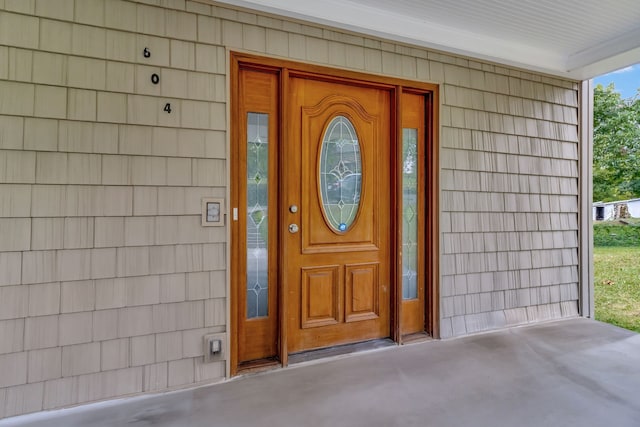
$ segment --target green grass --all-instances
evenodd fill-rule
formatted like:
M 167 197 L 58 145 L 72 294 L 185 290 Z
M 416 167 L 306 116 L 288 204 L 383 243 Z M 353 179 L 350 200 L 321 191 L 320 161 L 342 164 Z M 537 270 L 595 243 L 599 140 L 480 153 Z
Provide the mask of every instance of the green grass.
M 593 230 L 594 234 L 594 246 L 617 246 L 621 247 L 640 246 L 640 226 L 637 219 L 625 219 L 626 224 L 619 221 L 613 221 L 601 222 L 594 224 Z
M 595 303 L 596 319 L 638 332 L 640 332 L 640 262 L 640 247 L 594 247 L 595 293 Z

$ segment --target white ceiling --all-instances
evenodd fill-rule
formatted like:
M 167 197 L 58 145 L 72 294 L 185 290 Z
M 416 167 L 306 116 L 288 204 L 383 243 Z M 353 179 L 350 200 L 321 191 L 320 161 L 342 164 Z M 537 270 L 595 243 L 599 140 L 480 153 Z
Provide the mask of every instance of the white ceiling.
M 640 62 L 640 0 L 218 0 L 218 2 L 267 12 L 411 44 L 580 80 L 587 79 Z

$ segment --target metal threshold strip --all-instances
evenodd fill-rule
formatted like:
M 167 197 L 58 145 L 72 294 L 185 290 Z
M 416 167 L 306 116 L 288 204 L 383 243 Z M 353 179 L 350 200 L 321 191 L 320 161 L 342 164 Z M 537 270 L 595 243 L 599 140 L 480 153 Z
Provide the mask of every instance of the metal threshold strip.
M 367 351 L 384 348 L 396 346 L 397 344 L 389 338 L 384 338 L 355 343 L 336 346 L 314 350 L 306 351 L 289 355 L 289 365 L 291 365 L 326 358 Z

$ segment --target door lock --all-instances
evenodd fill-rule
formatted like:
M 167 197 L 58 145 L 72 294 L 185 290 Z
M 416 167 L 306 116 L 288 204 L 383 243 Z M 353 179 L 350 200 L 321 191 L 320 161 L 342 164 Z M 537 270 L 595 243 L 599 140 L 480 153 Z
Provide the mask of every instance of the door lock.
M 294 234 L 298 232 L 299 230 L 299 228 L 297 224 L 290 224 L 288 228 L 290 233 Z

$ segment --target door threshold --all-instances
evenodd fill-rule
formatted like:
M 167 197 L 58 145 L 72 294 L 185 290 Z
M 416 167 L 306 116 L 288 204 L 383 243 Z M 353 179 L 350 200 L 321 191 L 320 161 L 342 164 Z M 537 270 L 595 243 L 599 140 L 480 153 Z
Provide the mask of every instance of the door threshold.
M 430 341 L 433 340 L 432 336 L 428 334 L 425 332 L 420 332 L 416 333 L 409 334 L 402 336 L 402 344 L 412 344 L 426 341 Z
M 237 375 L 240 375 L 257 373 L 269 370 L 276 368 L 282 367 L 280 361 L 275 358 L 267 358 L 265 359 L 260 359 L 247 362 L 240 363 L 237 370 Z
M 355 343 L 336 346 L 290 354 L 288 358 L 289 365 L 294 365 L 300 363 L 349 354 L 384 348 L 396 346 L 398 344 L 389 338 L 378 339 Z

